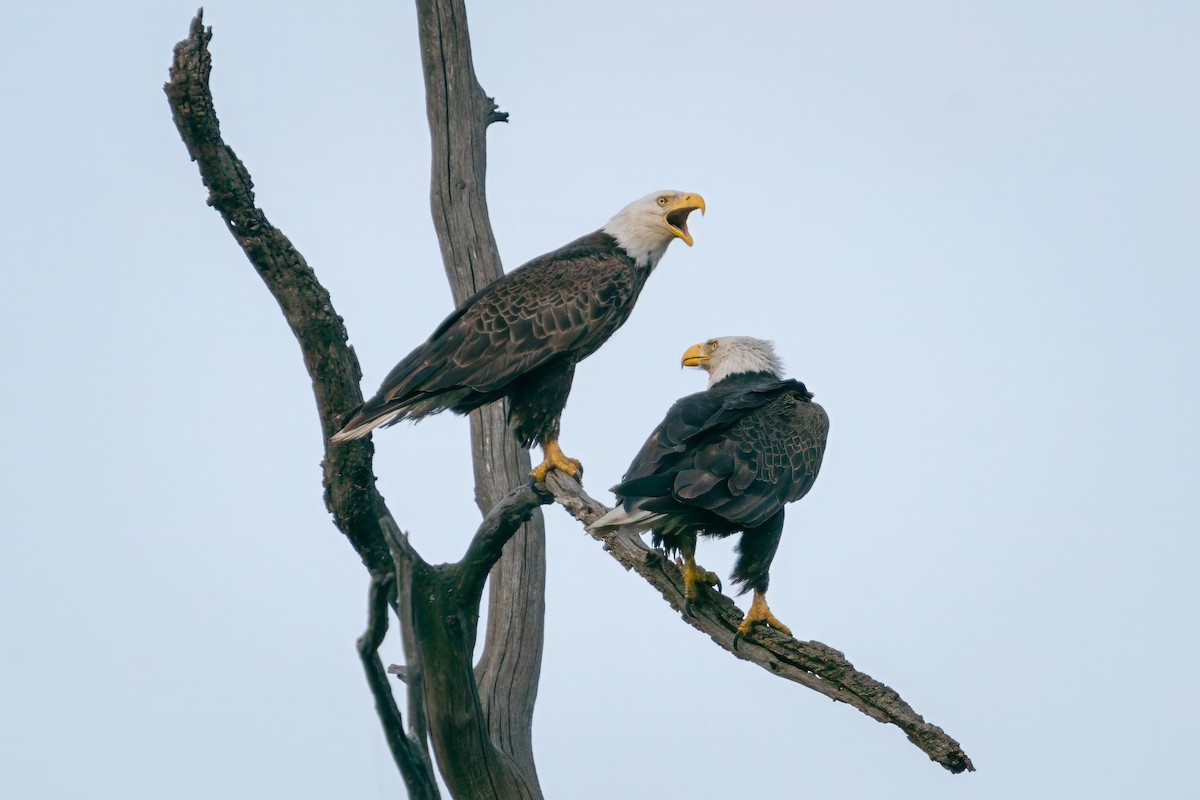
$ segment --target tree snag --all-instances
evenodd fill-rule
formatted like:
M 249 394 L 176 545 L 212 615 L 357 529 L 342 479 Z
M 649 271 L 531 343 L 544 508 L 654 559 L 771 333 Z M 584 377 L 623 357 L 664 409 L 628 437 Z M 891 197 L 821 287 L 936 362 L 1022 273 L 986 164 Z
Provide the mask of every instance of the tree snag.
M 362 402 L 360 366 L 330 297 L 302 256 L 255 204 L 251 175 L 222 139 L 209 86 L 211 29 L 203 26 L 202 10 L 192 21 L 188 37 L 177 44 L 165 90 L 177 128 L 216 209 L 277 302 L 299 344 L 312 385 L 325 442 L 323 477 L 325 500 L 336 525 L 361 557 L 370 577 L 367 629 L 357 647 L 391 752 L 412 798 L 438 798 L 428 743 L 454 798 L 541 798 L 531 746 L 532 715 L 542 655 L 545 559 L 540 505 L 556 501 L 585 525 L 608 511 L 568 477 L 553 471 L 544 486 L 527 486 L 530 458 L 507 431 L 504 404 L 496 403 L 470 415 L 477 502 L 485 517 L 460 562 L 430 566 L 410 545 L 375 487 L 369 439 L 331 446 L 328 440 L 346 414 Z M 446 270 L 457 303 L 502 274 L 485 202 L 486 127 L 505 118 L 475 79 L 463 0 L 416 0 L 433 152 L 431 203 Z M 757 631 L 734 655 L 900 728 L 927 756 L 955 774 L 975 769 L 956 741 L 921 717 L 891 689 L 854 669 L 841 653 L 818 642 L 801 642 L 771 630 Z M 613 558 L 654 586 L 675 609 L 682 609 L 683 581 L 677 566 L 634 536 L 594 534 Z M 732 653 L 732 634 L 743 616 L 730 599 L 713 592 L 687 621 Z M 389 605 L 400 621 L 406 661 L 400 672 L 407 694 L 407 729 L 377 651 L 386 631 Z M 484 654 L 478 666 L 471 666 L 485 579 L 493 576 Z

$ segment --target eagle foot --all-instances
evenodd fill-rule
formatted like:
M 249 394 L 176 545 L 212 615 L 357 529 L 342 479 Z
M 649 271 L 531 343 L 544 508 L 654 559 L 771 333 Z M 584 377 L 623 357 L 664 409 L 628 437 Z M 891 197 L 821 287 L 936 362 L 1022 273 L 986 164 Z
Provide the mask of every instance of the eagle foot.
M 676 559 L 676 563 L 683 573 L 685 587 L 683 612 L 690 617 L 694 617 L 693 604 L 698 600 L 699 594 L 698 585 L 702 584 L 707 586 L 715 587 L 718 592 L 723 588 L 719 577 L 714 573 L 704 569 L 695 563 L 694 559 Z
M 770 610 L 765 599 L 765 594 L 755 590 L 751 606 L 738 628 L 733 641 L 733 647 L 736 651 L 740 640 L 749 634 L 755 624 L 760 623 L 765 624 L 787 635 L 792 637 L 791 629 L 775 617 Z
M 543 447 L 544 453 L 544 460 L 532 470 L 530 474 L 535 483 L 543 483 L 550 470 L 556 469 L 569 475 L 582 485 L 583 468 L 581 462 L 575 459 L 567 457 L 558 446 L 557 439 L 546 443 Z

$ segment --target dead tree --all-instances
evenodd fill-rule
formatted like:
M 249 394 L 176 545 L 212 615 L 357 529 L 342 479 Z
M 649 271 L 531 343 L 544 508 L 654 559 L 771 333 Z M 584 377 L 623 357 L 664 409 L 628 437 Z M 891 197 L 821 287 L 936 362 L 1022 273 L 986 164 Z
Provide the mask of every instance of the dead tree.
M 545 485 L 528 485 L 530 458 L 506 429 L 504 404 L 496 403 L 470 415 L 476 498 L 484 519 L 459 562 L 435 566 L 424 561 L 397 526 L 375 486 L 370 440 L 330 446 L 328 440 L 343 418 L 362 401 L 360 367 L 330 297 L 300 253 L 255 204 L 251 175 L 222 139 L 209 86 L 211 29 L 203 26 L 202 11 L 193 19 L 188 37 L 176 45 L 166 92 L 177 128 L 220 216 L 278 303 L 297 340 L 310 377 L 326 444 L 323 471 L 326 506 L 370 573 L 368 626 L 357 645 L 391 752 L 412 798 L 438 798 L 433 760 L 454 798 L 541 798 L 531 745 L 532 715 L 542 656 L 545 560 L 541 505 L 556 501 L 585 525 L 608 510 L 561 473 L 552 472 Z M 446 271 L 457 304 L 502 272 L 487 213 L 485 183 L 487 126 L 507 118 L 479 85 L 474 72 L 463 0 L 417 0 L 420 44 L 433 153 L 431 203 Z M 680 619 L 710 636 L 718 647 L 771 672 L 853 706 L 874 719 L 896 725 L 932 759 L 953 773 L 974 770 L 970 760 L 952 737 L 926 722 L 890 688 L 855 670 L 841 653 L 818 642 L 800 642 L 773 630 L 759 630 L 735 652 L 732 637 L 743 615 L 729 598 L 711 592 L 694 616 Z M 682 610 L 683 580 L 677 566 L 634 536 L 596 535 L 611 556 L 654 586 L 674 609 Z M 389 608 L 400 621 L 406 664 L 393 669 L 405 687 L 407 727 L 377 650 L 388 628 Z M 490 572 L 492 579 L 483 658 L 472 666 L 483 588 Z

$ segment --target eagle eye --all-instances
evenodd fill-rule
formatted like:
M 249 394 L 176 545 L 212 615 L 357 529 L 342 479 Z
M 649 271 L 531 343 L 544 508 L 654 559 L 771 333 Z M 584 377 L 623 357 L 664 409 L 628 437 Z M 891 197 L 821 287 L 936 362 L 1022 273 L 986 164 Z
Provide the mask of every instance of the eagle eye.
M 658 206 L 665 206 L 669 199 L 665 196 L 660 196 L 657 200 Z

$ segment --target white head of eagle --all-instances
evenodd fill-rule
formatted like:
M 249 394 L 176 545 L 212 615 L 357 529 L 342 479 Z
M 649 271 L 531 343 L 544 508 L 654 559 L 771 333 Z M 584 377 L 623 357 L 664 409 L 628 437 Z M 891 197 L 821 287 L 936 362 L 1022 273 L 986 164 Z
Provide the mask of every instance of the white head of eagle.
M 682 359 L 682 366 L 699 367 L 709 373 L 709 387 L 731 375 L 760 372 L 781 378 L 783 372 L 783 366 L 770 341 L 744 336 L 724 336 L 693 346 L 686 351 Z
M 693 239 L 687 227 L 687 217 L 693 211 L 705 212 L 705 203 L 701 195 L 670 190 L 662 190 L 638 199 L 621 209 L 601 230 L 612 236 L 639 267 L 654 269 L 674 237 L 682 240 L 692 247 Z

